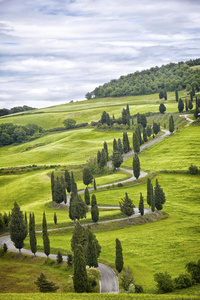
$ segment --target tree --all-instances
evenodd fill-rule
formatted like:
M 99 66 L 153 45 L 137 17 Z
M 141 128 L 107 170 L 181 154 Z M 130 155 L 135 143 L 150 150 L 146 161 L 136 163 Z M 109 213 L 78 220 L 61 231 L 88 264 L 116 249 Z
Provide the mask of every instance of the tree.
M 56 226 L 57 222 L 57 216 L 55 211 L 54 216 L 54 223 Z
M 59 287 L 54 283 L 47 280 L 46 276 L 42 273 L 41 274 L 37 279 L 35 282 L 35 283 L 38 287 L 40 292 L 46 293 L 49 292 L 47 293 L 52 293 L 56 292 L 56 291 Z
M 138 177 L 139 179 L 140 173 L 140 163 L 139 158 L 137 154 L 138 153 L 136 153 L 133 158 L 133 173 L 137 181 Z
M 97 190 L 95 177 L 93 181 L 94 186 L 94 190 Z
M 150 137 L 152 133 L 152 130 L 150 125 L 148 125 L 147 128 L 147 136 Z
M 86 256 L 85 254 L 86 260 L 86 265 L 88 265 L 90 267 L 96 267 L 94 268 L 98 267 L 97 253 L 96 248 L 95 241 L 94 243 L 92 232 L 89 230 L 87 237 Z
M 139 153 L 140 151 L 140 145 L 139 141 L 138 136 L 135 131 L 134 133 L 133 131 L 133 148 L 135 153 Z
M 110 160 L 109 159 L 108 149 L 107 142 L 104 142 L 104 148 L 106 155 L 106 161 Z
M 153 213 L 155 210 L 155 195 L 153 190 L 153 186 L 151 182 L 151 209 Z
M 127 113 L 126 109 L 123 108 L 122 115 L 122 122 L 125 126 L 127 123 Z
M 58 176 L 54 182 L 54 194 L 53 198 L 56 203 L 60 203 L 65 202 L 66 204 L 66 197 L 65 182 L 63 177 L 59 178 Z
M 167 92 L 165 88 L 163 92 L 163 96 L 166 102 L 167 99 Z
M 67 118 L 69 119 L 65 119 L 63 122 L 63 123 L 67 130 L 68 129 L 73 129 L 75 127 L 76 121 L 73 119 Z
M 57 256 L 57 263 L 60 264 L 62 263 L 63 259 L 62 255 L 60 251 L 58 251 Z
M 88 186 L 91 182 L 92 184 L 93 176 L 91 170 L 89 168 L 85 167 L 83 171 L 83 183 Z
M 140 193 L 140 198 L 139 207 L 139 211 L 142 217 L 144 214 L 144 203 L 142 193 Z
M 196 262 L 191 262 L 187 263 L 185 267 L 186 267 L 186 269 L 191 276 L 193 281 L 196 283 L 200 283 L 200 260 L 198 260 L 196 264 Z
M 149 177 L 147 180 L 147 203 L 149 206 L 150 208 L 151 204 L 151 199 L 152 201 L 151 196 L 152 196 L 151 189 L 151 180 Z
M 123 213 L 127 216 L 129 217 L 134 214 L 134 207 L 135 207 L 131 199 L 129 198 L 127 193 L 125 193 L 125 197 L 123 198 L 121 198 L 121 202 L 119 202 L 120 208 L 122 213 Z
M 170 115 L 169 120 L 169 131 L 172 133 L 174 130 L 174 122 L 173 117 L 174 116 Z
M 72 195 L 70 203 L 70 207 L 71 207 L 69 211 L 70 213 L 70 217 L 75 223 L 76 218 L 78 220 L 83 218 L 86 217 L 86 214 L 88 210 L 88 208 L 86 204 L 82 199 L 80 195 L 76 194 L 77 195 Z
M 114 152 L 118 151 L 118 147 L 116 139 L 114 139 L 113 142 L 113 152 Z
M 189 104 L 188 107 L 191 111 L 193 108 L 193 104 L 191 100 L 189 100 Z
M 112 163 L 114 168 L 119 168 L 121 165 L 123 161 L 123 157 L 121 153 L 118 151 L 114 152 L 113 151 L 112 159 Z
M 71 180 L 69 171 L 66 169 L 65 170 L 65 180 L 67 192 L 70 193 L 71 191 Z
M 157 285 L 159 292 L 164 293 L 173 292 L 175 288 L 174 285 L 174 283 L 170 275 L 166 272 L 164 273 L 158 273 L 154 274 L 154 279 L 157 283 Z
M 51 174 L 51 187 L 52 197 L 52 201 L 54 201 L 54 171 L 52 171 Z
M 104 168 L 104 165 L 105 167 L 107 162 L 106 157 L 106 153 L 104 147 L 101 152 L 100 162 L 99 166 L 101 167 L 99 168 Z
M 146 115 L 145 114 L 141 114 L 140 120 L 140 124 L 141 124 L 143 128 L 146 128 L 147 122 Z
M 106 111 L 103 111 L 100 122 L 103 124 L 106 123 L 107 114 Z
M 166 202 L 165 195 L 162 188 L 161 187 L 158 183 L 158 179 L 156 179 L 156 185 L 154 189 L 155 191 L 155 206 L 157 210 L 162 210 L 163 206 L 164 203 Z
M 159 93 L 159 99 L 163 99 L 164 98 L 164 94 L 162 89 Z
M 166 110 L 166 108 L 164 104 L 162 102 L 159 107 L 160 114 L 161 112 L 163 115 Z
M 199 115 L 199 106 L 197 96 L 196 98 L 196 105 L 194 113 L 194 117 L 197 119 Z
M 73 232 L 72 238 L 71 241 L 71 248 L 74 253 L 77 245 L 81 245 L 84 249 L 86 242 L 86 237 L 85 230 L 81 225 L 79 222 L 76 222 Z
M 179 98 L 178 97 L 178 90 L 175 90 L 175 98 L 177 103 L 178 101 Z
M 117 148 L 120 153 L 123 154 L 123 147 L 121 141 L 121 140 L 119 137 L 117 144 Z
M 91 208 L 91 216 L 94 223 L 98 222 L 99 218 L 99 212 L 96 199 L 96 197 L 93 193 L 92 197 Z
M 75 196 L 77 193 L 77 185 L 74 178 L 73 172 L 71 172 L 71 194 L 72 192 Z
M 97 161 L 98 165 L 100 165 L 101 157 L 101 152 L 99 150 L 97 153 Z
M 83 254 L 83 249 L 81 245 L 79 244 L 78 244 L 75 249 L 74 256 L 74 270 L 73 283 L 75 292 L 80 293 L 86 292 L 87 291 L 88 281 L 86 269 L 86 263 L 85 258 Z
M 12 210 L 9 225 L 9 230 L 11 239 L 17 249 L 19 249 L 19 252 L 21 252 L 21 247 L 22 249 L 24 245 L 24 241 L 27 235 L 27 227 L 24 220 L 23 216 L 23 212 L 20 209 L 19 205 L 15 202 L 14 204 L 14 208 Z
M 84 192 L 84 196 L 85 202 L 87 205 L 90 205 L 90 196 L 89 191 L 87 186 Z
M 35 231 L 35 219 L 34 212 L 32 215 L 30 212 L 29 225 L 29 231 L 30 247 L 32 252 L 35 256 L 35 254 L 37 251 L 37 243 Z
M 178 109 L 180 113 L 184 110 L 184 104 L 182 99 L 180 97 L 178 104 Z
M 128 137 L 127 132 L 123 132 L 123 149 L 124 153 L 126 153 L 130 151 L 130 146 Z
M 153 130 L 154 134 L 156 134 L 160 131 L 160 127 L 159 124 L 158 124 L 155 122 L 153 122 Z
M 123 267 L 123 256 L 121 243 L 118 238 L 117 240 L 116 238 L 116 253 L 115 266 L 119 274 L 122 271 Z
M 147 142 L 148 141 L 147 136 L 147 132 L 146 128 L 143 128 L 143 138 L 144 142 Z
M 140 128 L 138 125 L 135 131 L 138 137 L 139 143 L 141 146 L 142 144 L 142 140 Z
M 43 213 L 43 219 L 42 228 L 43 242 L 44 248 L 44 252 L 48 257 L 50 253 L 50 242 L 47 229 L 47 225 L 45 213 Z

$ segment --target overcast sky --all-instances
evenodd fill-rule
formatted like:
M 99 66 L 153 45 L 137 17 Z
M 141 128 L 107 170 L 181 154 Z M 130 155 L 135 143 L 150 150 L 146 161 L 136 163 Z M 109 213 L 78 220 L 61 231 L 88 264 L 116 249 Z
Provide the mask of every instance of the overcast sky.
M 68 102 L 72 100 L 83 100 L 87 92 L 104 83 L 135 71 L 172 62 L 184 61 L 200 57 L 200 0 L 91 0 L 0 0 L 0 108 L 9 108 L 14 106 L 27 105 L 39 108 Z

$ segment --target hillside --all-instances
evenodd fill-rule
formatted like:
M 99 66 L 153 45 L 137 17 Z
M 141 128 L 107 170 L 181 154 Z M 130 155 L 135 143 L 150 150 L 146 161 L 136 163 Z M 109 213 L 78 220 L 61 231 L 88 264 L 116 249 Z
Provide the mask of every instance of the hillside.
M 192 86 L 199 92 L 200 86 L 200 70 L 193 67 L 200 64 L 200 59 L 195 60 L 191 60 L 186 62 L 172 63 L 159 67 L 155 67 L 139 72 L 138 70 L 134 73 L 122 76 L 118 79 L 114 79 L 107 83 L 101 86 L 97 87 L 91 92 L 87 93 L 86 96 L 88 99 L 93 97 L 97 98 L 108 97 L 119 97 L 123 96 L 153 94 L 158 92 L 162 90 L 171 91 L 180 90 L 184 89 L 191 90 Z

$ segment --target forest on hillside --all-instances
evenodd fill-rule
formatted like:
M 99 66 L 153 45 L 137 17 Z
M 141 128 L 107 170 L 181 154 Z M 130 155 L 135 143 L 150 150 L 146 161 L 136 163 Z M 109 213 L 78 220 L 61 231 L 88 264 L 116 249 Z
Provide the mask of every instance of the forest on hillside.
M 118 80 L 114 79 L 107 83 L 101 86 L 95 88 L 92 92 L 89 92 L 84 96 L 88 99 L 94 98 L 115 97 L 138 95 L 151 94 L 159 92 L 162 90 L 170 91 L 181 90 L 185 89 L 189 92 L 193 87 L 198 93 L 200 89 L 200 68 L 191 68 L 194 66 L 200 65 L 200 57 L 199 59 L 191 60 L 186 62 L 172 63 L 158 67 L 158 66 L 139 72 L 132 73 L 125 76 L 121 76 Z

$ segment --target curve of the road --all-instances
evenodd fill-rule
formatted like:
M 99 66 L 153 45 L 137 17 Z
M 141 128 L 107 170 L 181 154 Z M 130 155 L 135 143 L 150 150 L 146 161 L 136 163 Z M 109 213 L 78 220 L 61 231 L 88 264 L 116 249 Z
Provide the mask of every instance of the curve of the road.
M 116 275 L 112 269 L 106 265 L 99 263 L 97 268 L 101 271 L 100 290 L 101 293 L 119 293 L 119 286 L 118 279 Z M 115 185 L 120 183 L 124 183 L 136 180 L 133 174 L 133 170 L 121 168 L 119 169 L 132 175 L 131 177 L 127 179 L 122 181 L 104 185 L 100 186 L 97 186 L 97 189 Z M 153 139 L 140 147 L 140 152 L 146 148 L 151 146 L 164 138 L 171 133 L 167 130 L 162 130 L 166 133 L 158 137 Z M 9 250 L 12 251 L 18 252 L 10 238 L 10 236 L 4 236 L 0 238 L 0 245 L 6 244 Z M 139 212 L 137 208 L 134 208 L 134 214 L 129 218 L 134 218 L 139 216 Z M 134 155 L 134 150 L 124 155 L 124 160 Z M 128 218 L 122 218 L 118 219 L 105 221 L 101 221 L 98 223 L 103 223 L 117 221 L 126 219 Z M 23 248 L 21 251 L 24 254 L 32 255 L 31 251 Z M 50 229 L 48 231 L 63 229 L 73 227 L 72 225 L 68 227 L 64 227 L 60 228 Z M 36 252 L 37 256 L 46 257 L 46 255 L 42 252 Z M 53 259 L 57 258 L 57 254 L 50 254 L 49 257 Z M 140 177 L 144 177 L 148 174 L 142 171 L 141 170 Z M 145 209 L 144 214 L 150 213 L 150 209 Z M 67 262 L 67 256 L 63 256 L 63 260 Z M 84 193 L 84 190 L 81 190 L 77 193 L 81 194 Z M 67 201 L 68 206 L 70 199 L 68 194 Z M 112 168 L 111 162 L 108 162 L 108 166 Z M 119 207 L 110 207 L 115 209 L 119 209 Z M 94 190 L 94 188 L 90 188 L 89 190 Z M 84 226 L 89 225 L 88 223 Z

